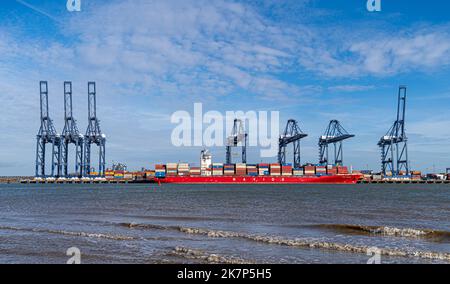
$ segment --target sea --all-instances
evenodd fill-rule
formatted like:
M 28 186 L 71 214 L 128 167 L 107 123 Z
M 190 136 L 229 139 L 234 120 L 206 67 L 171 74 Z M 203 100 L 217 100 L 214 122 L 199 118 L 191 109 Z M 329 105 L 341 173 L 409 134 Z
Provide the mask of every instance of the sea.
M 220 263 L 233 264 L 300 264 L 304 263 L 385 264 L 450 264 L 450 185 L 362 184 L 356 185 L 203 185 L 101 184 L 0 184 L 0 263 L 51 263 L 162 264 Z

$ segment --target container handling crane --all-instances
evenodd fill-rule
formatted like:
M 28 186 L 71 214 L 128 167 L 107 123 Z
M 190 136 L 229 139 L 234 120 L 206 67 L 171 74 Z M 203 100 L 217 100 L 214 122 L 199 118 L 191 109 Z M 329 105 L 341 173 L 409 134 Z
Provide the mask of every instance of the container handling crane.
M 79 132 L 76 121 L 73 116 L 72 99 L 72 83 L 67 81 L 64 84 L 64 101 L 65 121 L 65 125 L 62 134 L 62 144 L 61 159 L 63 175 L 66 177 L 69 177 L 68 167 L 69 145 L 74 143 L 75 147 L 75 172 L 77 177 L 82 177 L 82 169 L 83 157 L 82 159 L 83 150 L 84 136 Z
M 88 126 L 85 137 L 84 149 L 84 153 L 83 176 L 91 176 L 91 145 L 96 144 L 99 148 L 99 159 L 98 176 L 103 177 L 105 174 L 105 152 L 106 136 L 102 132 L 100 126 L 100 122 L 96 114 L 96 87 L 95 82 L 88 82 Z
M 289 119 L 287 123 L 284 133 L 280 136 L 279 141 L 278 161 L 281 165 L 286 163 L 286 149 L 289 144 L 293 144 L 294 152 L 294 168 L 301 168 L 301 157 L 300 144 L 300 140 L 308 136 L 308 135 L 303 133 L 298 125 L 297 121 L 293 119 Z
M 47 177 L 46 171 L 46 144 L 52 144 L 52 156 L 51 177 L 59 177 L 61 174 L 61 169 L 60 165 L 61 159 L 61 136 L 57 132 L 52 120 L 49 115 L 48 98 L 48 85 L 47 81 L 40 81 L 40 115 L 41 125 L 37 135 L 36 158 L 36 168 L 35 173 L 36 177 Z
M 409 168 L 407 142 L 408 140 L 405 131 L 405 118 L 406 110 L 407 88 L 406 86 L 400 86 L 398 94 L 397 118 L 393 125 L 386 134 L 382 137 L 378 143 L 378 145 L 381 149 L 382 155 L 381 157 L 382 173 L 386 176 L 389 170 L 394 177 L 399 176 L 401 171 L 404 170 L 408 176 L 409 174 Z
M 229 135 L 227 139 L 226 154 L 226 161 L 227 165 L 232 163 L 232 159 L 231 157 L 232 147 L 238 147 L 239 143 L 241 144 L 242 148 L 242 163 L 246 163 L 246 152 L 248 136 L 244 129 L 244 125 L 243 121 L 239 119 L 235 119 L 234 122 L 232 132 L 230 136 Z
M 334 147 L 334 160 L 332 165 L 339 166 L 343 165 L 343 141 L 347 139 L 355 137 L 355 135 L 349 134 L 343 127 L 338 120 L 331 120 L 323 136 L 319 137 L 319 164 L 324 165 L 330 165 L 329 154 L 329 146 L 331 143 Z

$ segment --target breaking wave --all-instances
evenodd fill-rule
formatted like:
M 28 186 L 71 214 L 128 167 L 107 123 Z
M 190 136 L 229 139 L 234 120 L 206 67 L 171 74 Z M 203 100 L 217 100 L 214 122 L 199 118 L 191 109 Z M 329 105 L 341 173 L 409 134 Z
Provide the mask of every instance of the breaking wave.
M 71 236 L 75 236 L 91 238 L 98 238 L 114 240 L 134 240 L 135 238 L 127 236 L 113 235 L 98 233 L 77 232 L 61 230 L 44 229 L 36 228 L 24 228 L 4 226 L 0 226 L 0 229 L 3 230 L 19 231 L 30 232 L 42 233 L 55 234 Z
M 385 226 L 367 226 L 353 225 L 331 224 L 324 224 L 322 225 L 312 225 L 312 227 L 317 227 L 339 231 L 351 232 L 360 233 L 365 233 L 377 235 L 392 236 L 406 237 L 413 238 L 428 238 L 444 240 L 450 240 L 450 232 L 446 231 L 442 231 L 426 229 L 400 228 L 391 227 Z
M 367 252 L 373 249 L 371 246 L 344 244 L 319 240 L 311 238 L 302 238 L 288 239 L 281 237 L 250 234 L 237 232 L 206 229 L 175 226 L 166 226 L 143 224 L 135 224 L 131 223 L 127 225 L 131 228 L 145 228 L 157 229 L 161 228 L 165 230 L 175 230 L 187 234 L 202 235 L 214 238 L 238 238 L 262 243 L 280 245 L 292 247 L 316 249 L 325 249 L 337 251 L 367 254 Z M 444 253 L 424 251 L 412 251 L 393 248 L 380 248 L 379 252 L 381 255 L 397 257 L 414 257 L 428 259 L 450 261 L 450 253 Z
M 188 259 L 198 260 L 210 264 L 254 264 L 255 262 L 242 259 L 242 258 L 227 256 L 215 254 L 208 253 L 201 250 L 194 249 L 183 247 L 177 247 L 168 254 L 171 255 Z
M 356 245 L 335 243 L 333 242 L 319 241 L 312 239 L 303 239 L 299 238 L 293 239 L 287 239 L 279 237 L 255 235 L 242 233 L 210 230 L 191 228 L 180 228 L 180 231 L 191 234 L 197 234 L 206 235 L 209 237 L 219 237 L 224 238 L 228 237 L 245 239 L 263 243 L 274 244 L 295 247 L 326 249 L 340 251 L 366 254 L 366 253 L 373 248 L 369 246 L 360 246 Z M 388 248 L 380 248 L 379 251 L 381 255 L 403 257 L 417 257 L 427 259 L 445 260 L 450 262 L 450 253 L 443 253 L 420 251 L 410 251 Z

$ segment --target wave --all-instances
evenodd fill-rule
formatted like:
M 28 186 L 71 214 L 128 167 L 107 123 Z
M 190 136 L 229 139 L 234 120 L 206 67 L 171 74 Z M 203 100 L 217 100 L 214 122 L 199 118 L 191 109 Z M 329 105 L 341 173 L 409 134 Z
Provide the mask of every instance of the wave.
M 303 239 L 299 238 L 293 239 L 287 239 L 279 237 L 255 235 L 242 233 L 210 230 L 191 228 L 181 228 L 181 231 L 186 233 L 206 235 L 209 237 L 220 237 L 224 238 L 228 237 L 245 239 L 264 243 L 281 245 L 295 247 L 314 248 L 327 249 L 346 252 L 350 252 L 367 254 L 367 252 L 371 251 L 373 247 L 338 243 L 322 241 L 318 241 L 313 239 Z M 380 255 L 406 257 L 417 257 L 427 259 L 445 260 L 450 262 L 450 253 L 444 253 L 421 251 L 411 251 L 389 248 L 380 248 L 379 251 Z
M 262 243 L 293 247 L 315 249 L 325 249 L 337 251 L 367 254 L 374 249 L 370 246 L 346 244 L 325 241 L 312 238 L 302 238 L 288 239 L 281 237 L 260 235 L 237 232 L 217 230 L 176 226 L 166 226 L 146 224 L 136 224 L 130 223 L 130 228 L 149 228 L 153 229 L 162 228 L 165 230 L 176 230 L 185 234 L 202 235 L 213 238 L 237 238 Z M 428 259 L 450 261 L 450 253 L 445 253 L 437 252 L 404 250 L 393 248 L 379 248 L 378 251 L 381 255 L 397 257 L 414 257 Z
M 132 229 L 136 228 L 141 229 L 149 229 L 162 230 L 166 230 L 175 229 L 168 226 L 159 225 L 149 224 L 130 223 L 120 223 L 117 225 L 124 227 Z
M 139 215 L 128 215 L 127 217 L 133 218 L 137 218 L 149 220 L 159 220 L 180 221 L 233 221 L 237 219 L 230 217 L 221 217 L 199 216 L 171 216 L 151 215 L 147 215 L 143 216 Z
M 64 235 L 71 236 L 75 236 L 91 238 L 98 238 L 114 240 L 134 240 L 135 238 L 133 237 L 116 235 L 112 235 L 100 233 L 77 232 L 72 231 L 58 230 L 49 229 L 33 228 L 24 228 L 5 226 L 0 226 L 1 231 L 2 230 L 21 231 L 29 232 L 44 233 Z
M 256 262 L 246 260 L 236 257 L 213 254 L 208 253 L 201 250 L 194 249 L 183 247 L 177 247 L 168 255 L 171 255 L 188 259 L 192 259 L 201 261 L 205 262 L 209 264 L 253 264 Z
M 313 225 L 310 227 L 316 227 L 335 230 L 339 231 L 361 233 L 365 233 L 377 235 L 392 236 L 396 236 L 414 238 L 429 238 L 443 240 L 450 240 L 450 232 L 446 231 L 433 230 L 429 229 L 400 228 L 384 226 L 370 226 L 356 225 L 334 224 L 323 224 L 319 225 Z

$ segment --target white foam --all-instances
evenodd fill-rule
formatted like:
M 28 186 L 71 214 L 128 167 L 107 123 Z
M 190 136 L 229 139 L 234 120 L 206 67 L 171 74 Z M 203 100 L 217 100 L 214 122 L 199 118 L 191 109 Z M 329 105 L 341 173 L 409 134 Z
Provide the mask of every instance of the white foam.
M 371 247 L 367 246 L 363 246 L 330 242 L 310 239 L 302 238 L 290 239 L 280 238 L 282 237 L 256 235 L 234 232 L 191 228 L 181 227 L 178 229 L 182 232 L 190 234 L 199 234 L 217 238 L 241 238 L 258 242 L 295 247 L 310 248 L 326 249 L 338 251 L 366 254 Z M 443 253 L 423 251 L 409 251 L 391 248 L 380 248 L 380 255 L 403 257 L 416 257 L 426 259 L 430 259 L 450 261 L 450 253 Z
M 250 264 L 254 263 L 254 262 L 235 257 L 226 256 L 215 254 L 211 254 L 200 250 L 183 247 L 176 247 L 172 252 L 172 254 L 178 256 L 183 257 L 189 259 L 193 259 L 203 261 L 207 263 L 214 264 Z
M 132 240 L 136 238 L 126 236 L 115 235 L 111 235 L 100 233 L 77 232 L 60 230 L 45 229 L 37 228 L 23 228 L 8 226 L 0 226 L 0 229 L 7 230 L 32 232 L 41 233 L 58 234 L 63 235 L 76 236 L 92 238 L 99 238 L 115 240 Z

